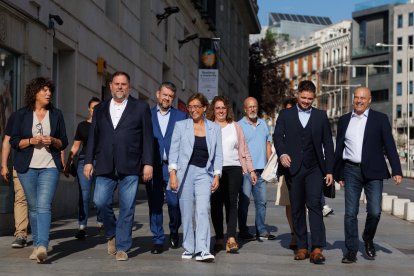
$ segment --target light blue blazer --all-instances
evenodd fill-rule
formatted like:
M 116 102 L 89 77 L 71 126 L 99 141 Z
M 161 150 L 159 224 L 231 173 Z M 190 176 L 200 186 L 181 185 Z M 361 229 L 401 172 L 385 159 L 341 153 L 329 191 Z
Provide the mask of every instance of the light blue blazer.
M 179 189 L 184 180 L 185 173 L 186 173 L 193 150 L 195 138 L 194 131 L 193 121 L 192 118 L 176 122 L 173 133 L 169 155 L 169 170 L 177 170 L 178 188 Z M 207 167 L 207 172 L 211 178 L 211 182 L 214 176 L 222 174 L 223 157 L 222 144 L 221 130 L 220 126 L 210 121 L 205 119 L 206 139 L 208 149 L 209 157 L 206 167 Z M 170 189 L 169 184 L 167 189 Z

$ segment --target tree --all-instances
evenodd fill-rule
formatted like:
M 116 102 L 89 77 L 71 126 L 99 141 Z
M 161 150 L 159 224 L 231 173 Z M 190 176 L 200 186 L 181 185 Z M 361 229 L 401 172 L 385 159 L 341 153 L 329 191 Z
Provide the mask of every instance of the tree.
M 283 79 L 282 80 L 283 72 L 281 67 L 278 63 L 278 58 L 276 54 L 275 48 L 278 38 L 274 33 L 269 30 L 267 30 L 265 37 L 251 45 L 249 51 L 249 85 L 250 95 L 255 96 L 258 100 L 261 110 L 269 116 L 274 118 L 274 113 L 278 110 L 284 100 L 292 95 L 291 91 L 289 91 L 288 81 Z

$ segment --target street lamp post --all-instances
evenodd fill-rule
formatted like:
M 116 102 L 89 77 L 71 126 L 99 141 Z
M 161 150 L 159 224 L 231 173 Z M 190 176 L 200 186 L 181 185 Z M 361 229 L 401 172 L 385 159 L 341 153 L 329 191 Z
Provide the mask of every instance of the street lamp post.
M 409 76 L 409 48 L 412 46 L 410 45 L 392 44 L 376 43 L 377 48 L 378 47 L 402 47 L 406 48 L 406 60 L 407 64 L 406 68 L 407 72 L 406 73 L 407 89 L 406 93 L 407 99 L 407 147 L 408 156 L 407 161 L 407 171 L 410 171 L 410 118 L 409 109 L 410 105 Z

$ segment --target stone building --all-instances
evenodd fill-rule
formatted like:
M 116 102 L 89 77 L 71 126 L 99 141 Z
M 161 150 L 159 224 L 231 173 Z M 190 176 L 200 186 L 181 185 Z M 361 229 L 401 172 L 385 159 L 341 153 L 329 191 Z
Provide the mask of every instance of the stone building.
M 131 77 L 132 96 L 148 101 L 151 106 L 155 104 L 155 91 L 162 81 L 173 81 L 178 87 L 176 106 L 183 109 L 188 96 L 197 91 L 198 65 L 198 41 L 196 37 L 220 38 L 221 49 L 219 59 L 219 94 L 229 96 L 237 117 L 242 115 L 242 101 L 248 94 L 248 62 L 249 34 L 260 32 L 260 26 L 257 16 L 258 8 L 256 0 L 231 1 L 221 0 L 70 0 L 1 0 L 0 5 L 0 62 L 1 66 L 0 81 L 0 129 L 3 136 L 5 123 L 11 112 L 21 107 L 26 83 L 31 79 L 38 76 L 48 76 L 56 82 L 56 90 L 53 97 L 54 105 L 63 111 L 66 123 L 68 137 L 73 137 L 77 124 L 87 117 L 87 102 L 93 95 L 103 99 L 109 98 L 108 79 L 114 71 L 120 70 L 128 72 Z M 54 202 L 54 216 L 74 215 L 77 209 L 78 191 L 73 179 L 62 178 Z M 0 233 L 11 233 L 13 229 L 12 203 L 13 199 L 12 184 L 0 182 Z

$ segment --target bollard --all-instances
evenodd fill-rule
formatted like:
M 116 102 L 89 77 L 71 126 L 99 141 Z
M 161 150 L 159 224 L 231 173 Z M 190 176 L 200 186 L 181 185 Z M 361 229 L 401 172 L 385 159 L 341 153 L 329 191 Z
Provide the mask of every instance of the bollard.
M 382 201 L 382 211 L 385 212 L 391 212 L 392 208 L 392 200 L 396 198 L 397 198 L 397 196 L 389 195 L 385 195 L 387 196 L 383 196 Z
M 383 191 L 382 196 L 385 196 L 389 194 L 384 192 Z
M 406 202 L 404 206 L 404 219 L 408 221 L 414 221 L 414 202 Z
M 398 217 L 402 218 L 404 215 L 404 204 L 411 201 L 408 199 L 402 199 L 396 198 L 392 200 L 392 210 L 391 214 Z

